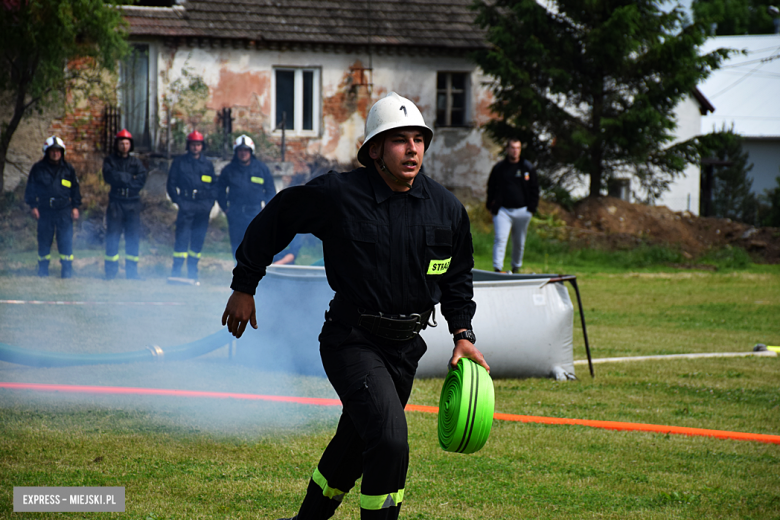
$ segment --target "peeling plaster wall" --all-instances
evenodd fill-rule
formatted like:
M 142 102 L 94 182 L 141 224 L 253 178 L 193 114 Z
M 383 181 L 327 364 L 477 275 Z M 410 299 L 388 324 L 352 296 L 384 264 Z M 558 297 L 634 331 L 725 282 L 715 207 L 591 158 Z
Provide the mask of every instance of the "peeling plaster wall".
M 203 122 L 213 121 L 217 111 L 225 107 L 232 108 L 234 131 L 262 131 L 278 145 L 282 132 L 273 130 L 274 67 L 316 68 L 320 70 L 321 114 L 318 132 L 286 132 L 287 159 L 300 170 L 317 155 L 346 166 L 354 164 L 356 153 L 363 139 L 365 119 L 371 104 L 393 90 L 417 103 L 426 121 L 434 129 L 435 137 L 425 159 L 426 173 L 449 188 L 480 198 L 484 197 L 487 176 L 500 151 L 478 127 L 489 119 L 490 91 L 482 85 L 485 79 L 481 72 L 465 58 L 379 55 L 373 57 L 373 88 L 370 94 L 367 85 L 360 86 L 360 68 L 369 66 L 368 55 L 285 51 L 251 51 L 238 49 L 180 48 L 160 52 L 158 59 L 160 94 L 179 77 L 184 66 L 201 76 L 209 88 L 208 111 Z M 464 128 L 435 128 L 437 71 L 471 73 L 471 94 L 468 101 L 471 126 Z M 371 81 L 371 75 L 366 71 L 365 81 Z M 159 120 L 164 124 L 164 114 Z

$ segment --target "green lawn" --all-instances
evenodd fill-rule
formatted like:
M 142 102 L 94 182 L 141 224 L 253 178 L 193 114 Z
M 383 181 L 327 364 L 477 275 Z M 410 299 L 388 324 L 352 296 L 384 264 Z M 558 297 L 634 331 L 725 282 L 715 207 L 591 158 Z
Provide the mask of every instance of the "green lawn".
M 335 426 L 339 408 L 236 400 L 138 396 L 104 396 L 0 390 L 0 518 L 254 519 L 293 515 L 312 471 Z M 409 411 L 411 460 L 402 517 L 413 519 L 623 518 L 649 519 L 690 518 L 780 519 L 780 445 L 684 436 L 494 421 L 491 437 L 481 452 L 467 456 L 442 452 L 436 441 L 436 415 Z M 647 260 L 665 256 L 657 251 L 635 253 L 633 258 L 596 252 L 570 252 L 551 246 L 547 254 L 529 254 L 525 270 L 577 274 L 583 301 L 594 358 L 699 352 L 748 352 L 756 342 L 780 345 L 780 269 L 776 266 L 757 266 L 720 258 L 719 271 L 679 270 Z M 0 257 L 0 299 L 112 302 L 163 301 L 178 305 L 137 307 L 118 305 L 0 305 L 0 343 L 65 352 L 124 352 L 146 344 L 175 345 L 215 332 L 228 294 L 230 258 L 205 263 L 200 288 L 162 284 L 169 259 L 163 254 L 142 257 L 143 282 L 100 280 L 100 260 L 83 264 L 74 280 L 34 278 L 34 252 Z M 577 366 L 578 382 L 560 382 L 539 379 L 495 381 L 497 412 L 583 419 L 625 421 L 780 435 L 780 358 L 739 357 L 598 364 L 592 380 L 584 366 Z M 41 369 L 0 363 L 0 381 L 132 386 L 335 398 L 326 379 L 292 376 L 234 363 L 223 348 L 205 357 L 176 364 L 143 364 Z M 13 486 L 125 486 L 127 513 L 12 513 Z M 417 381 L 411 403 L 437 406 L 442 380 Z M 358 519 L 358 493 L 351 492 L 336 518 Z M 578 319 L 575 325 L 575 359 L 586 358 Z M 490 259 L 477 240 L 477 267 L 490 268 Z M 90 251 L 76 251 L 77 257 L 88 258 Z

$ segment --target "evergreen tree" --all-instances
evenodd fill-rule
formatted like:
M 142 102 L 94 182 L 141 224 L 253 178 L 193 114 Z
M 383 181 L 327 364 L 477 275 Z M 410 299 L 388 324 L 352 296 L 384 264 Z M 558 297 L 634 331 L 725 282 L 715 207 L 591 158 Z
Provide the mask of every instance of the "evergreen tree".
M 713 34 L 719 35 L 770 34 L 774 33 L 773 15 L 767 10 L 771 3 L 764 0 L 694 0 L 691 7 L 695 20 L 707 25 Z
M 700 155 L 705 158 L 712 158 L 728 165 L 716 166 L 714 170 L 714 184 L 712 192 L 712 206 L 714 216 L 730 219 L 751 224 L 756 223 L 757 211 L 757 198 L 751 191 L 752 181 L 748 176 L 749 171 L 753 168 L 753 164 L 748 164 L 748 153 L 742 150 L 742 137 L 731 130 L 725 130 L 699 137 Z
M 509 137 L 521 138 L 525 152 L 541 169 L 556 172 L 561 182 L 573 176 L 589 175 L 591 196 L 599 196 L 613 173 L 630 171 L 638 176 L 651 195 L 657 195 L 696 158 L 691 143 L 670 147 L 676 126 L 673 110 L 729 53 L 721 49 L 701 57 L 698 48 L 706 38 L 704 26 L 698 22 L 687 26 L 684 12 L 679 5 L 666 13 L 655 2 L 646 0 L 560 0 L 541 3 L 534 0 L 475 0 L 476 21 L 485 31 L 489 45 L 474 56 L 481 69 L 496 79 L 492 87 L 495 98 L 492 108 L 499 118 L 485 125 L 491 136 L 502 143 Z

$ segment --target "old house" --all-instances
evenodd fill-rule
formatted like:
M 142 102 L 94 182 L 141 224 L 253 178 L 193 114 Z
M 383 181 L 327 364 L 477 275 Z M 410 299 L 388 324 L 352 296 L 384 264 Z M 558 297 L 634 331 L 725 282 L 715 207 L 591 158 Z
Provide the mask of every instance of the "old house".
M 480 32 L 473 24 L 468 0 L 451 0 L 445 3 L 429 0 L 282 2 L 267 0 L 190 0 L 183 2 L 139 2 L 146 5 L 124 7 L 134 54 L 122 67 L 118 101 L 122 125 L 139 137 L 141 148 L 164 152 L 168 143 L 195 127 L 207 134 L 221 133 L 225 129 L 252 133 L 266 142 L 268 155 L 279 161 L 284 134 L 285 159 L 298 172 L 317 159 L 350 167 L 362 141 L 365 118 L 371 104 L 392 90 L 415 101 L 436 134 L 425 160 L 427 174 L 466 197 L 483 195 L 485 182 L 497 150 L 479 127 L 489 119 L 490 92 L 480 71 L 467 55 L 484 43 Z M 189 112 L 178 99 L 196 94 L 194 84 L 203 81 L 202 100 L 190 99 Z

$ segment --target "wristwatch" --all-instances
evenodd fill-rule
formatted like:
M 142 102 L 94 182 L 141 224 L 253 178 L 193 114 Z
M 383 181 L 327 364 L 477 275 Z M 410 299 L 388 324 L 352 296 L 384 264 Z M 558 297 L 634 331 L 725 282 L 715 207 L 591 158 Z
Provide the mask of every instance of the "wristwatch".
M 477 343 L 476 342 L 476 337 L 473 330 L 467 330 L 453 335 L 453 340 L 456 344 L 460 339 L 465 339 L 469 341 L 473 344 Z

